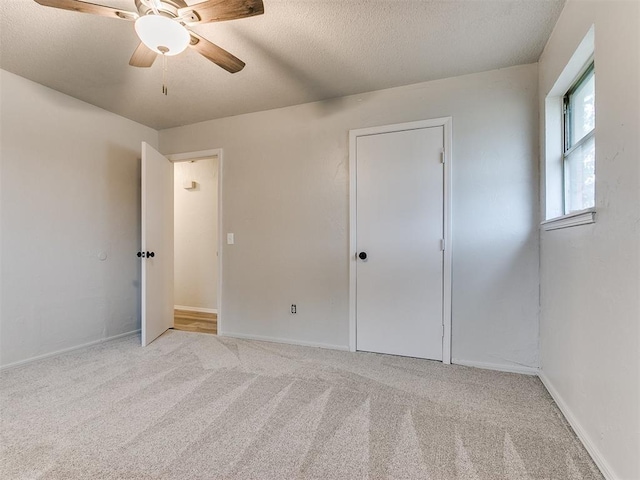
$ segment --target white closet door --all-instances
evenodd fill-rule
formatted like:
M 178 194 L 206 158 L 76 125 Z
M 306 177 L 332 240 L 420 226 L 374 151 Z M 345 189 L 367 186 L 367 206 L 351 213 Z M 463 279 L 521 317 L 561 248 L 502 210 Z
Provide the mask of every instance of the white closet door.
M 432 127 L 357 137 L 356 149 L 357 228 L 356 346 L 358 350 L 442 360 L 443 310 L 443 255 L 441 241 L 443 237 L 443 195 L 444 167 L 440 160 L 443 147 L 443 127 Z

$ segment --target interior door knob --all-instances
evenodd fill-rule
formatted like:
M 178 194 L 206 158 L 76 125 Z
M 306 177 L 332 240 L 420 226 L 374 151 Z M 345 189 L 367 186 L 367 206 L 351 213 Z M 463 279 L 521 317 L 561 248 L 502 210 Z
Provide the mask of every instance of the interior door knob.
M 154 257 L 155 255 L 155 253 L 153 252 L 148 252 L 147 250 L 146 255 L 148 257 Z
M 145 253 L 140 251 L 138 252 L 137 253 L 137 257 L 139 258 L 143 258 L 145 257 Z
M 358 257 L 362 260 L 366 260 L 367 258 L 367 253 L 365 252 L 360 252 L 358 255 Z

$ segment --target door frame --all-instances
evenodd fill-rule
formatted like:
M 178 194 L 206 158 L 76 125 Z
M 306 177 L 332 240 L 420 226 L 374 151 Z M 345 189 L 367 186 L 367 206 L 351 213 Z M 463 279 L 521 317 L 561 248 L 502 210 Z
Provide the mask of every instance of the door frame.
M 222 299 L 223 259 L 223 250 L 224 246 L 222 224 L 223 226 L 223 210 L 222 206 L 223 196 L 223 148 L 213 149 L 199 151 L 195 151 L 169 155 L 165 155 L 168 160 L 175 163 L 178 162 L 208 158 L 216 156 L 218 160 L 217 165 L 218 191 L 217 205 L 218 215 L 217 221 L 218 233 L 218 274 L 217 297 L 217 334 L 222 336 L 222 326 L 223 322 L 222 315 Z
M 451 364 L 451 275 L 452 253 L 451 205 L 452 187 L 451 177 L 452 167 L 452 117 L 442 117 L 433 119 L 358 129 L 349 130 L 349 301 L 349 350 L 355 353 L 356 349 L 356 252 L 356 217 L 357 213 L 356 192 L 357 187 L 356 164 L 356 142 L 358 137 L 364 136 L 443 126 L 444 138 L 443 218 L 444 246 L 443 273 L 443 320 L 442 359 L 443 364 Z

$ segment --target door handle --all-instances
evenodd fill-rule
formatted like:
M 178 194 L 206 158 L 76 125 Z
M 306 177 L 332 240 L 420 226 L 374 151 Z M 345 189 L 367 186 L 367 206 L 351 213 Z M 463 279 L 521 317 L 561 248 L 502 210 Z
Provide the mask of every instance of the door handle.
M 145 253 L 143 252 L 139 252 L 141 251 L 137 252 L 137 257 L 140 258 L 145 258 Z
M 367 253 L 365 252 L 360 252 L 358 255 L 358 257 L 362 260 L 366 260 L 367 258 Z
M 149 257 L 153 257 L 156 255 L 154 254 L 156 253 L 147 251 L 146 254 L 146 255 L 149 259 Z

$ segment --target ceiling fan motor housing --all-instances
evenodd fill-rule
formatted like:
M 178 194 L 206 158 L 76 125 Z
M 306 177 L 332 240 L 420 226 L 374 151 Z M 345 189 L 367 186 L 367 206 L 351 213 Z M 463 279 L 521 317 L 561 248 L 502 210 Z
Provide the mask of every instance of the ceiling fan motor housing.
M 158 6 L 158 11 L 162 14 L 175 19 L 178 15 L 178 8 L 185 6 L 171 0 L 162 0 L 159 2 L 157 2 Z M 154 14 L 153 10 L 150 5 L 149 5 L 142 0 L 135 0 L 135 5 L 141 17 L 142 16 L 150 14 Z
M 193 11 L 182 12 L 181 16 L 179 10 L 181 8 L 186 8 L 187 5 L 184 1 L 162 0 L 158 2 L 156 7 L 160 15 L 175 19 L 185 24 L 193 24 L 198 22 L 202 19 Z M 151 6 L 147 3 L 152 0 L 135 0 L 135 6 L 140 16 L 151 15 L 155 14 Z

